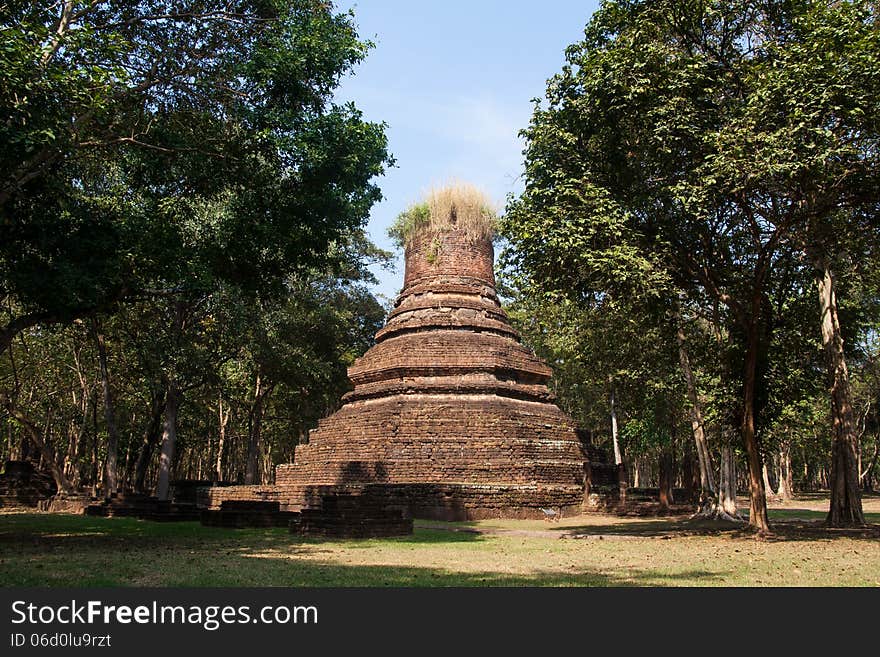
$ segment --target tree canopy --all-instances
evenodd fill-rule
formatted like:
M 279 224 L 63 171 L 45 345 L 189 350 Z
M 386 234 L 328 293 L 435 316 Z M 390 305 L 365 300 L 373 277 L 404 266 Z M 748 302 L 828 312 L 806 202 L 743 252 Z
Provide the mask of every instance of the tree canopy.
M 2 71 L 0 143 L 0 287 L 7 319 L 1 345 L 5 348 L 18 330 L 39 323 L 67 321 L 126 300 L 187 288 L 210 289 L 220 280 L 259 293 L 278 292 L 286 277 L 324 262 L 330 245 L 365 222 L 370 207 L 381 195 L 372 180 L 389 161 L 382 125 L 365 122 L 353 104 L 336 105 L 331 98 L 334 87 L 364 56 L 370 44 L 359 40 L 349 15 L 335 14 L 329 4 L 315 0 L 254 0 L 222 2 L 16 2 L 6 3 L 0 16 L 0 67 Z
M 605 2 L 586 28 L 584 40 L 568 48 L 564 69 L 548 82 L 546 106 L 538 104 L 526 135 L 526 191 L 510 205 L 503 231 L 513 245 L 507 261 L 536 289 L 559 290 L 578 300 L 609 298 L 646 308 L 659 302 L 687 322 L 706 321 L 723 340 L 717 346 L 731 367 L 722 375 L 739 383 L 739 401 L 725 414 L 735 416 L 748 458 L 752 525 L 767 530 L 761 437 L 765 429 L 762 413 L 768 394 L 768 357 L 774 326 L 793 298 L 804 294 L 817 281 L 823 316 L 834 318 L 823 333 L 835 424 L 847 427 L 847 378 L 842 330 L 839 320 L 837 272 L 863 260 L 876 242 L 877 216 L 878 61 L 876 9 L 870 2 L 703 2 L 694 0 L 626 1 Z M 861 522 L 860 506 L 849 483 L 841 495 L 843 512 L 831 522 Z M 852 428 L 844 428 L 835 441 L 843 455 L 836 472 L 849 468 L 855 455 Z M 819 336 L 820 316 L 812 321 Z
M 174 474 L 258 482 L 271 477 L 273 460 L 287 459 L 316 419 L 334 407 L 346 386 L 345 367 L 368 346 L 385 312 L 366 288 L 368 263 L 388 259 L 362 232 L 371 207 L 382 196 L 375 180 L 390 163 L 384 125 L 365 121 L 354 104 L 334 102 L 334 88 L 365 56 L 372 44 L 358 38 L 352 16 L 318 0 L 272 0 L 99 2 L 68 0 L 61 2 L 8 2 L 0 12 L 0 271 L 0 390 L 8 431 L 6 455 L 24 457 L 35 446 L 62 490 L 88 484 L 109 494 L 120 488 L 148 490 L 156 480 L 163 497 Z

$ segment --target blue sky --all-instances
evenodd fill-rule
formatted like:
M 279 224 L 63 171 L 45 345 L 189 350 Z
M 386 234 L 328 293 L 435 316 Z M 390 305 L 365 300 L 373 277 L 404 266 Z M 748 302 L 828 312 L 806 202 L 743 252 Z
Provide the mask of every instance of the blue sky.
M 365 61 L 341 85 L 336 99 L 355 102 L 369 120 L 386 122 L 389 147 L 397 162 L 379 181 L 385 200 L 373 208 L 368 230 L 372 239 L 385 249 L 393 249 L 385 231 L 398 214 L 431 187 L 455 179 L 477 184 L 502 209 L 508 195 L 522 191 L 522 142 L 516 133 L 528 125 L 534 97 L 543 97 L 547 79 L 562 68 L 566 46 L 582 38 L 583 29 L 599 1 L 547 0 L 540 2 L 485 0 L 430 2 L 412 0 L 352 0 L 336 2 L 339 11 L 353 9 L 360 36 L 376 43 Z M 380 282 L 374 292 L 393 298 L 402 285 L 403 265 L 399 256 L 395 273 L 376 269 Z

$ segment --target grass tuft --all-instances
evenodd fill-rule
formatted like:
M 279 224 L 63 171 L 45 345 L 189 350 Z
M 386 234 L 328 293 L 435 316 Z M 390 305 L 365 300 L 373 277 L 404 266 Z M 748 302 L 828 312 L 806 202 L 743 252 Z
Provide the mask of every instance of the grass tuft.
M 494 236 L 497 214 L 487 196 L 472 184 L 457 182 L 439 188 L 432 188 L 423 200 L 411 206 L 400 214 L 387 232 L 399 248 L 403 248 L 411 244 L 415 238 L 425 233 L 434 235 L 452 230 L 464 230 L 471 239 L 490 238 Z

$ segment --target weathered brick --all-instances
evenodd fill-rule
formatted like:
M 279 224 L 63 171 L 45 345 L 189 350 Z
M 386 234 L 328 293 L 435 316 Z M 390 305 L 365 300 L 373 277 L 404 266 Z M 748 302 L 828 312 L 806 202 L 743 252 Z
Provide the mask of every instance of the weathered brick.
M 298 446 L 294 463 L 277 466 L 275 486 L 241 486 L 204 490 L 202 504 L 216 509 L 225 500 L 261 500 L 277 502 L 286 510 L 319 509 L 333 496 L 353 494 L 356 501 L 369 488 L 371 501 L 380 495 L 386 508 L 407 508 L 415 516 L 448 519 L 499 517 L 543 517 L 540 507 L 572 512 L 583 508 L 588 459 L 573 421 L 556 406 L 547 385 L 552 370 L 521 343 L 500 304 L 495 289 L 492 242 L 488 239 L 472 239 L 461 230 L 418 238 L 407 248 L 404 287 L 373 347 L 348 370 L 354 386 L 339 411 L 319 423 L 306 444 Z M 338 519 L 307 513 L 305 526 L 334 532 Z

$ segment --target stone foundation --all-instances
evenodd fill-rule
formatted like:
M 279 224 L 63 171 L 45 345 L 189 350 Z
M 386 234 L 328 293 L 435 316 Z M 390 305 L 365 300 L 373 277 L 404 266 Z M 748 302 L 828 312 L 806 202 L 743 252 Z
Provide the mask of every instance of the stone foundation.
M 322 497 L 319 504 L 314 507 L 305 509 L 298 514 L 298 518 L 290 523 L 290 531 L 300 535 L 337 538 L 368 538 L 411 535 L 413 531 L 413 520 L 406 507 L 397 506 L 387 496 L 388 491 L 384 485 L 366 487 L 354 493 L 345 493 L 337 491 Z
M 270 527 L 288 527 L 292 521 L 298 521 L 300 515 L 296 512 L 281 511 L 279 502 L 247 501 L 227 501 L 222 503 L 220 510 L 205 510 L 201 512 L 201 524 L 207 526 L 231 528 Z
M 85 510 L 86 515 L 105 517 L 132 517 L 144 520 L 161 521 L 189 521 L 200 520 L 200 511 L 195 504 L 178 503 L 170 501 L 161 501 L 154 497 L 132 493 L 118 493 L 98 503 L 90 504 Z

